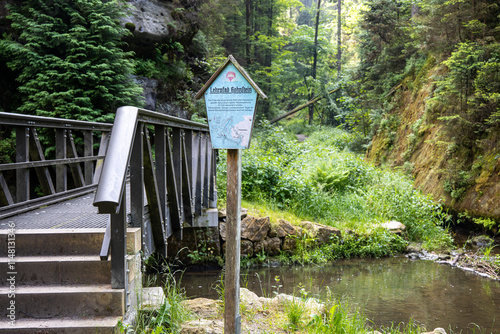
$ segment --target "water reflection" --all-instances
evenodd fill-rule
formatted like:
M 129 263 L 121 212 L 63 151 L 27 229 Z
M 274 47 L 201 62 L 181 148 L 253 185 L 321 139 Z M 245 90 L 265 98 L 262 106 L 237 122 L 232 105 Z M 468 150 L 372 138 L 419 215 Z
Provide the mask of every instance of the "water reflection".
M 242 270 L 241 275 L 241 286 L 246 287 L 259 295 L 269 297 L 279 292 L 298 295 L 302 287 L 311 297 L 324 298 L 328 287 L 337 298 L 348 297 L 351 306 L 363 308 L 365 316 L 372 320 L 375 326 L 390 326 L 391 321 L 408 323 L 412 319 L 430 329 L 437 327 L 451 328 L 455 332 L 470 333 L 474 323 L 486 329 L 488 333 L 500 333 L 500 282 L 484 278 L 447 265 L 440 265 L 430 261 L 412 261 L 404 257 L 381 259 L 358 259 L 338 261 L 330 265 L 320 266 L 288 267 L 276 267 Z M 217 298 L 217 293 L 213 288 L 220 277 L 220 271 L 207 271 L 193 273 L 185 272 L 182 281 L 189 297 L 202 297 Z

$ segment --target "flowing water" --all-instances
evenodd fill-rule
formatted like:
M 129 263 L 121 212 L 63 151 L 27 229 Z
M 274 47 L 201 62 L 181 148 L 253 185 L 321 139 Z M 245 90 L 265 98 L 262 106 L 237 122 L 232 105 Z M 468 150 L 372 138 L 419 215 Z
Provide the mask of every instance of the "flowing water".
M 325 298 L 327 286 L 337 299 L 347 297 L 350 306 L 362 308 L 365 316 L 373 322 L 373 327 L 390 326 L 391 322 L 407 324 L 412 319 L 417 323 L 425 325 L 428 331 L 440 326 L 455 333 L 472 333 L 475 324 L 482 327 L 485 333 L 500 333 L 500 282 L 493 280 L 447 265 L 441 265 L 431 261 L 419 260 L 413 261 L 403 257 L 379 259 L 354 259 L 339 261 L 324 266 L 282 266 L 253 269 L 241 269 L 241 287 L 246 287 L 261 296 L 271 297 L 276 293 L 292 294 L 299 296 L 302 287 L 310 297 Z M 188 297 L 199 297 L 218 298 L 214 287 L 220 278 L 220 271 L 185 272 L 182 279 Z

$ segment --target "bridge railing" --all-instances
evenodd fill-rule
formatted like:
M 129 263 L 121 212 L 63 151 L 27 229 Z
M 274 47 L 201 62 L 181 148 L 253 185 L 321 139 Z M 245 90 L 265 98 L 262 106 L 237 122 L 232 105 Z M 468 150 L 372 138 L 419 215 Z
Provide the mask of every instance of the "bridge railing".
M 12 113 L 0 112 L 0 125 L 4 142 L 9 142 L 10 138 L 15 138 L 13 147 L 3 146 L 2 159 L 4 163 L 0 164 L 0 219 L 59 201 L 94 191 L 98 182 L 100 167 L 102 163 L 112 125 L 104 123 L 88 122 L 35 116 Z M 100 140 L 100 145 L 93 144 Z
M 100 213 L 110 214 L 110 224 L 107 229 L 101 252 L 101 258 L 106 259 L 111 251 L 112 288 L 127 289 L 126 228 L 129 220 L 130 225 L 141 228 L 143 256 L 149 256 L 154 250 L 166 256 L 167 248 L 167 238 L 173 234 L 181 237 L 183 224 L 192 225 L 197 216 L 202 215 L 204 209 L 216 207 L 215 177 L 216 173 L 216 152 L 212 149 L 207 125 L 202 124 L 134 107 L 126 107 L 118 108 L 94 201 Z M 130 206 L 130 216 L 128 220 L 126 206 Z

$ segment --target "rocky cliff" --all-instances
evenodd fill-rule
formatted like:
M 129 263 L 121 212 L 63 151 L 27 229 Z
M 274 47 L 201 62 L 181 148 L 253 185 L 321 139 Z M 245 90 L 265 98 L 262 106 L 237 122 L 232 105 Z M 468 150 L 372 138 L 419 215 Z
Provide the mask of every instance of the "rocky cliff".
M 128 51 L 133 51 L 137 61 L 136 69 L 137 73 L 135 80 L 144 88 L 145 108 L 189 119 L 191 111 L 182 102 L 184 95 L 198 90 L 209 76 L 201 61 L 206 55 L 206 50 L 203 44 L 203 38 L 199 38 L 200 33 L 200 6 L 204 2 L 200 0 L 128 0 L 130 15 L 122 19 L 122 25 L 132 33 L 124 41 L 124 48 Z M 17 108 L 15 74 L 7 68 L 4 60 L 0 59 L 0 68 L 5 74 L 0 78 L 1 96 L 4 101 L 15 101 L 11 103 L 0 103 L 0 108 L 8 111 Z M 7 17 L 9 13 L 7 5 L 19 5 L 22 1 L 0 0 L 0 34 L 11 34 L 10 23 Z
M 460 134 L 440 117 L 445 116 L 442 111 L 432 105 L 432 98 L 435 91 L 434 78 L 446 71 L 442 66 L 430 66 L 417 78 L 407 79 L 396 91 L 392 99 L 392 108 L 381 123 L 365 157 L 376 164 L 384 164 L 403 169 L 414 176 L 416 186 L 425 193 L 430 194 L 437 200 L 442 200 L 445 206 L 457 212 L 467 212 L 472 215 L 500 219 L 500 132 L 498 128 L 482 133 L 476 133 L 475 139 L 468 148 L 458 145 Z

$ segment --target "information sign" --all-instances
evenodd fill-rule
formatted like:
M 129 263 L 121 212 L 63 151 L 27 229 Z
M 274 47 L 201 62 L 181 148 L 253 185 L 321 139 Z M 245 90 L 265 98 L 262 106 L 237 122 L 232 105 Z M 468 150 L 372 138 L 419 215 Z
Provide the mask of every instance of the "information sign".
M 203 94 L 205 101 L 211 139 L 213 148 L 218 149 L 246 149 L 249 147 L 258 96 L 267 98 L 255 84 L 244 70 L 231 55 L 227 60 L 212 77 L 197 95 L 198 99 Z
M 224 333 L 241 334 L 241 317 L 239 313 L 240 248 L 241 226 L 241 155 L 242 150 L 249 147 L 256 105 L 258 97 L 267 98 L 264 94 L 232 56 L 229 56 L 225 63 L 217 70 L 196 96 L 197 99 L 205 96 L 205 101 L 212 145 L 213 149 L 227 149 L 227 194 L 226 209 L 227 215 L 226 220 L 225 281 Z

